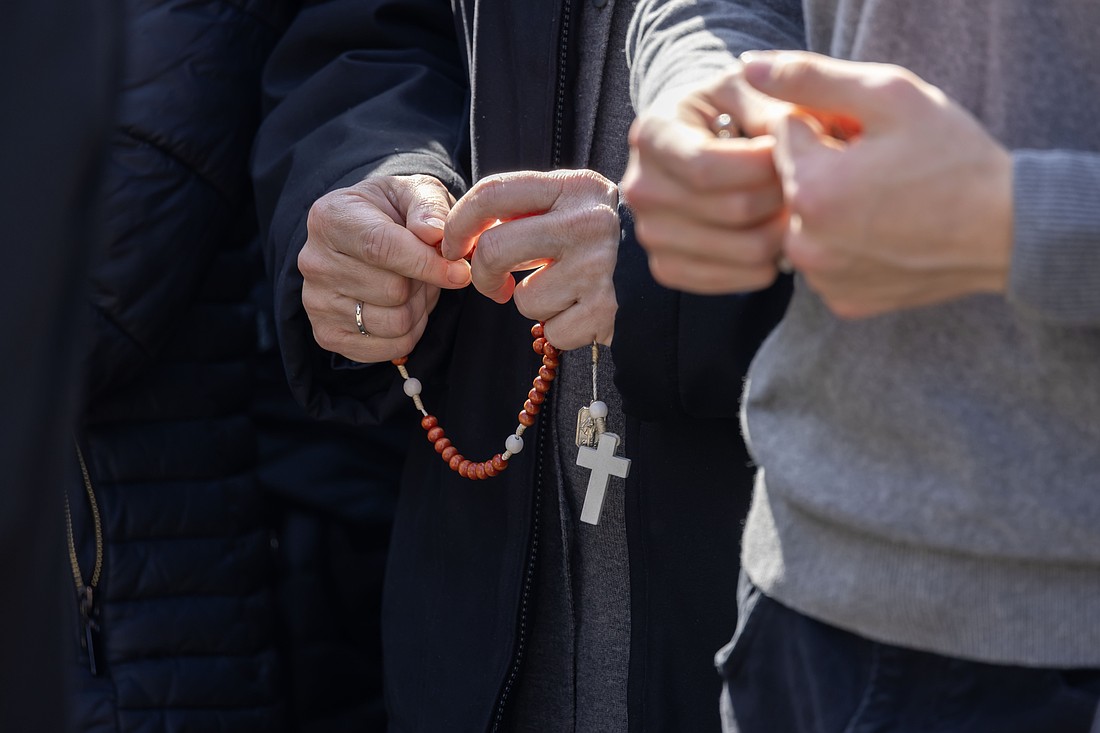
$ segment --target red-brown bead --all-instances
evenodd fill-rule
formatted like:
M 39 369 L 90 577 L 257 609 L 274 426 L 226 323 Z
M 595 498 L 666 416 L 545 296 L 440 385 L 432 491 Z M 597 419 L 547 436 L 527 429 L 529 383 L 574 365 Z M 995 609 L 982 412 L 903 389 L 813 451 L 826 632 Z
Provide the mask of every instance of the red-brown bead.
M 473 463 L 473 461 L 467 459 L 463 459 L 459 465 L 458 472 L 460 476 L 466 477 L 468 469 Z
M 549 382 L 545 380 L 541 377 L 536 377 L 533 381 L 533 386 L 535 390 L 539 392 L 544 394 L 548 392 L 550 388 Z
M 530 389 L 528 396 L 528 400 L 536 405 L 541 405 L 546 399 L 546 395 L 534 389 Z
M 448 438 L 445 437 L 435 441 L 435 448 L 436 452 L 442 454 L 446 449 L 452 445 L 452 441 Z
M 544 338 L 538 338 L 533 341 L 532 347 L 535 352 L 539 354 L 544 354 L 544 349 L 547 343 Z
M 390 359 L 390 363 L 396 366 L 404 366 L 409 363 L 409 357 L 405 356 L 400 356 L 395 359 Z
M 531 334 L 533 339 L 538 339 L 544 337 L 544 326 L 540 323 L 535 323 L 531 328 Z
M 533 426 L 535 422 L 535 417 L 531 414 L 524 410 L 519 413 L 518 420 L 520 424 L 529 427 Z
M 556 369 L 560 363 L 557 358 L 548 356 L 544 356 L 542 361 L 543 365 L 551 369 Z
M 438 421 L 436 417 L 431 415 L 428 415 L 422 418 L 421 423 L 422 428 L 426 430 L 430 430 L 438 425 Z
M 484 463 L 486 477 L 495 477 L 499 473 L 490 460 Z
M 436 426 L 431 428 L 427 432 L 427 439 L 433 443 L 445 437 L 445 433 L 442 427 Z
M 443 450 L 441 455 L 444 461 L 449 463 L 454 456 L 458 454 L 458 450 L 453 445 L 449 445 Z
M 485 463 L 478 463 L 475 468 L 476 475 L 477 479 L 482 480 L 486 479 L 488 476 Z
M 501 454 L 495 454 L 491 460 L 492 467 L 499 472 L 504 471 L 508 465 L 508 461 L 504 459 Z
M 537 415 L 541 408 L 531 400 L 527 400 L 524 405 L 524 411 L 532 415 Z
M 551 344 L 548 341 L 543 348 L 543 352 L 542 353 L 546 356 L 555 357 L 559 354 L 559 350 Z
M 549 368 L 544 365 L 540 367 L 539 371 L 539 375 L 544 381 L 550 382 L 554 380 L 556 376 L 555 370 Z
M 457 471 L 464 460 L 465 460 L 461 453 L 456 453 L 449 459 L 448 463 L 451 470 Z

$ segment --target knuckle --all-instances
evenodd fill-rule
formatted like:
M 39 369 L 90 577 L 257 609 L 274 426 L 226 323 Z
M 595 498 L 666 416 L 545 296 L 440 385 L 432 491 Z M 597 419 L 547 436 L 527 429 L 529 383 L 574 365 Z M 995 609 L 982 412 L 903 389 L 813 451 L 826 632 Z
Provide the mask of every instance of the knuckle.
M 341 336 L 339 329 L 328 323 L 313 323 L 313 331 L 314 339 L 320 347 L 328 351 L 336 352 L 339 346 Z
M 416 347 L 420 334 L 417 330 L 410 329 L 410 331 L 393 340 L 393 346 L 391 354 L 386 358 L 393 358 L 409 354 Z
M 468 195 L 474 195 L 481 199 L 487 199 L 488 203 L 501 199 L 505 194 L 507 183 L 507 177 L 503 174 L 498 173 L 487 176 L 478 181 L 470 191 Z
M 298 270 L 306 281 L 319 276 L 323 272 L 324 259 L 318 254 L 314 240 L 308 239 L 304 247 L 299 252 L 297 259 Z
M 411 283 L 407 278 L 396 276 L 384 278 L 378 286 L 377 296 L 380 300 L 380 305 L 395 306 L 404 304 L 409 300 L 411 289 Z
M 301 297 L 302 303 L 307 315 L 319 314 L 324 306 L 325 300 L 319 291 L 315 288 L 303 286 Z
M 605 240 L 612 236 L 617 239 L 618 231 L 618 219 L 615 211 L 606 205 L 599 204 L 591 206 L 574 208 L 565 213 L 562 225 L 571 238 L 589 242 L 596 240 Z
M 792 211 L 796 213 L 805 221 L 817 222 L 829 214 L 835 204 L 830 199 L 829 186 L 823 185 L 810 174 L 797 176 L 787 191 L 788 203 Z
M 632 176 L 629 170 L 627 176 L 623 182 L 623 194 L 632 211 L 637 215 L 653 211 L 663 205 L 664 201 L 651 179 L 640 173 Z
M 880 74 L 872 83 L 875 89 L 876 94 L 881 95 L 884 104 L 902 110 L 911 109 L 922 97 L 918 84 L 918 78 L 907 70 L 901 67 L 892 65 L 884 65 Z
M 493 272 L 500 272 L 508 268 L 505 261 L 506 247 L 503 238 L 496 229 L 489 229 L 481 234 L 477 242 L 476 257 L 474 258 L 475 266 L 482 270 Z
M 650 255 L 649 264 L 651 273 L 656 281 L 663 286 L 670 288 L 677 288 L 684 284 L 682 268 L 677 259 Z
M 392 316 L 392 321 L 391 326 L 394 332 L 400 335 L 405 335 L 410 333 L 416 325 L 418 318 L 413 308 L 411 303 L 406 303 L 398 308 L 394 309 Z
M 648 217 L 635 217 L 635 237 L 640 245 L 649 252 L 660 251 L 668 243 L 667 228 L 660 219 Z
M 363 262 L 371 263 L 384 270 L 391 270 L 398 257 L 400 250 L 400 244 L 396 236 L 397 227 L 376 219 L 366 226 L 358 247 L 360 258 Z
M 336 235 L 336 229 L 342 217 L 343 207 L 343 197 L 340 191 L 333 191 L 316 200 L 311 206 L 307 214 L 307 232 L 309 239 L 329 240 Z

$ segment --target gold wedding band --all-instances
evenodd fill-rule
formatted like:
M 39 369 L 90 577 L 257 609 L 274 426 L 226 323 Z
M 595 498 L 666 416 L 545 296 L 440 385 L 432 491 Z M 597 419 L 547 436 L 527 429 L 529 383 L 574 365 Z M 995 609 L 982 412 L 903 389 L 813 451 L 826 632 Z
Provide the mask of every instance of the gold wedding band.
M 362 319 L 363 302 L 357 302 L 355 308 L 355 322 L 358 329 L 361 334 L 368 337 L 371 335 L 364 326 Z

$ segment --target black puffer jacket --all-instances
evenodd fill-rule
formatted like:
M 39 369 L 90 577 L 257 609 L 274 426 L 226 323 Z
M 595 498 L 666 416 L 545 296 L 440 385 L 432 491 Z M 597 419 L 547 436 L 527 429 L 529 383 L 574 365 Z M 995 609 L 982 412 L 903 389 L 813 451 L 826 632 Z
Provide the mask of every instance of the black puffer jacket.
M 257 314 L 251 292 L 263 271 L 252 247 L 255 225 L 246 165 L 258 114 L 260 67 L 292 10 L 284 0 L 193 2 L 186 0 L 126 1 L 127 50 L 119 112 L 106 172 L 108 245 L 91 265 L 92 340 L 89 348 L 87 399 L 76 438 L 86 463 L 102 530 L 102 572 L 93 591 L 93 634 L 78 620 L 72 642 L 82 661 L 72 718 L 81 731 L 281 731 L 283 723 L 270 523 L 257 474 L 257 434 L 250 412 L 257 342 Z M 62 459 L 75 467 L 68 491 L 81 583 L 92 581 L 96 523 L 72 447 Z M 95 676 L 83 641 L 90 638 L 97 653 Z

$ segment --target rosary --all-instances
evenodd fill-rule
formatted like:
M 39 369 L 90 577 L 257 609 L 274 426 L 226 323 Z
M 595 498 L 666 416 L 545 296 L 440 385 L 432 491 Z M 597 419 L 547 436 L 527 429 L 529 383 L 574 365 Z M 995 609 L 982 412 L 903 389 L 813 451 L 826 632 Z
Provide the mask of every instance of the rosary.
M 436 451 L 452 470 L 467 479 L 482 480 L 496 476 L 507 468 L 510 459 L 524 449 L 523 432 L 533 425 L 557 374 L 560 352 L 545 339 L 542 323 L 536 323 L 531 329 L 533 351 L 542 356 L 542 363 L 518 418 L 518 427 L 505 441 L 505 450 L 484 461 L 476 462 L 464 457 L 446 436 L 436 417 L 428 413 L 421 398 L 422 385 L 406 368 L 407 356 L 392 360 L 404 381 L 403 390 L 422 414 L 421 425 Z M 578 415 L 576 441 L 578 448 L 577 465 L 591 470 L 580 520 L 590 524 L 597 525 L 610 476 L 627 477 L 631 461 L 614 455 L 621 439 L 617 435 L 606 431 L 607 404 L 598 400 L 597 389 L 598 348 L 592 343 L 592 377 L 593 399 L 589 405 L 581 408 Z

